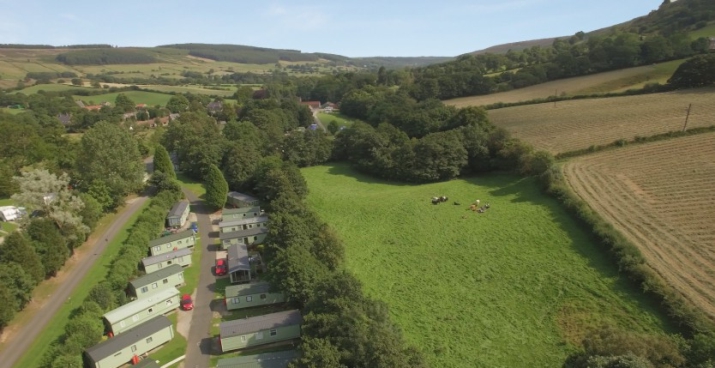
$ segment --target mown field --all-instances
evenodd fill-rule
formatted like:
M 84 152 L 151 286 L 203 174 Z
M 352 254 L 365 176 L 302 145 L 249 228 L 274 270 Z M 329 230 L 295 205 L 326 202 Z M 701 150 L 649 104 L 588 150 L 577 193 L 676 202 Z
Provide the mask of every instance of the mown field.
M 651 143 L 585 156 L 569 161 L 564 168 L 568 183 L 589 205 L 641 249 L 649 264 L 691 302 L 715 320 L 715 225 L 715 132 Z
M 675 70 L 685 59 L 652 65 L 643 66 L 553 81 L 510 91 L 480 96 L 463 97 L 444 101 L 445 104 L 452 105 L 459 107 L 488 105 L 501 102 L 506 103 L 512 103 L 550 97 L 556 95 L 572 96 L 576 95 L 599 94 L 611 92 L 619 92 L 634 88 L 640 88 L 647 83 L 665 83 Z
M 345 242 L 348 268 L 363 282 L 367 294 L 386 302 L 394 319 L 404 331 L 407 340 L 424 352 L 432 367 L 558 367 L 592 327 L 611 325 L 633 331 L 661 333 L 667 328 L 661 317 L 641 295 L 618 275 L 613 264 L 556 202 L 542 195 L 534 181 L 505 175 L 497 175 L 425 185 L 405 185 L 383 182 L 358 174 L 343 164 L 302 169 L 310 190 L 308 202 Z M 492 208 L 483 214 L 467 211 L 467 205 L 476 199 L 490 203 Z M 429 198 L 438 195 L 450 196 L 449 203 L 433 206 Z
M 86 96 L 72 96 L 76 100 L 81 100 L 90 103 L 98 104 L 104 102 L 114 103 L 118 94 L 123 93 L 137 104 L 144 103 L 151 106 L 158 105 L 165 106 L 166 104 L 173 95 L 154 92 L 136 91 L 126 91 L 124 92 L 110 93 L 98 95 Z
M 489 111 L 490 120 L 497 126 L 506 128 L 515 136 L 532 144 L 537 148 L 557 153 L 587 148 L 593 145 L 609 144 L 619 139 L 631 140 L 636 136 L 645 136 L 681 130 L 684 124 L 688 105 L 693 103 L 688 123 L 689 128 L 710 126 L 715 125 L 715 89 L 706 88 L 655 94 L 608 98 L 578 100 L 503 108 Z
M 347 127 L 352 125 L 354 120 L 351 118 L 336 112 L 332 113 L 319 112 L 317 115 L 318 119 L 322 122 L 322 124 L 326 126 L 332 121 L 336 121 L 339 126 L 343 126 Z

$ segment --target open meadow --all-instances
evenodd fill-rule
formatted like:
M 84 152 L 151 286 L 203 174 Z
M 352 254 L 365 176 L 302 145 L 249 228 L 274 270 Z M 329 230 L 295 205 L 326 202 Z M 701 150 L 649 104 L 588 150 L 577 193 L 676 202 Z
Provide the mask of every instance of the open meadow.
M 641 88 L 647 83 L 665 83 L 677 68 L 685 59 L 663 63 L 618 70 L 558 80 L 553 81 L 505 92 L 496 93 L 488 95 L 463 97 L 443 101 L 447 104 L 459 107 L 488 105 L 498 103 L 513 103 L 538 99 L 544 99 L 555 95 L 562 96 L 568 96 L 598 94 L 613 92 L 621 92 L 628 89 Z
M 308 203 L 338 234 L 345 243 L 347 266 L 361 281 L 367 294 L 389 304 L 391 317 L 403 330 L 408 342 L 421 350 L 432 367 L 558 367 L 579 344 L 589 329 L 609 325 L 632 331 L 658 334 L 671 331 L 660 314 L 631 284 L 618 275 L 615 266 L 556 201 L 542 195 L 535 181 L 506 175 L 492 175 L 424 185 L 406 185 L 381 181 L 359 174 L 343 164 L 312 167 L 301 170 L 310 188 Z M 492 207 L 482 214 L 467 210 L 468 205 L 477 198 Z M 431 205 L 430 197 L 448 195 L 448 203 Z
M 566 163 L 564 170 L 567 181 L 580 197 L 631 241 L 641 250 L 650 266 L 689 300 L 715 321 L 715 225 L 715 132 L 651 143 L 580 157 Z
M 587 99 L 519 106 L 490 110 L 489 118 L 496 126 L 505 128 L 515 136 L 539 148 L 555 153 L 559 153 L 588 148 L 593 145 L 610 144 L 619 139 L 632 140 L 636 136 L 645 136 L 682 130 L 685 120 L 688 104 L 693 103 L 688 123 L 688 128 L 715 126 L 715 89 L 704 88 L 664 93 L 622 97 Z
M 107 102 L 114 103 L 118 94 L 122 93 L 125 95 L 137 104 L 143 103 L 151 106 L 158 105 L 165 106 L 166 104 L 173 95 L 154 92 L 138 91 L 125 91 L 125 92 L 108 93 L 99 95 L 85 96 L 72 96 L 76 100 L 81 100 L 87 103 L 99 104 L 103 102 Z
M 327 113 L 325 112 L 318 112 L 317 115 L 318 118 L 326 128 L 328 124 L 332 121 L 336 121 L 339 126 L 343 126 L 348 127 L 352 125 L 355 119 L 349 117 L 341 114 L 338 112 Z

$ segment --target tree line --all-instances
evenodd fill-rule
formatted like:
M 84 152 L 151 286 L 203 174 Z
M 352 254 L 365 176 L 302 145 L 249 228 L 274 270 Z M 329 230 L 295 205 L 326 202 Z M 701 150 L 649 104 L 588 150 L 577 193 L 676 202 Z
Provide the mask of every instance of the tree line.
M 319 59 L 318 55 L 311 53 L 303 53 L 298 50 L 291 50 L 273 49 L 257 47 L 237 45 L 186 44 L 177 44 L 160 46 L 162 47 L 188 50 L 189 55 L 215 60 L 251 64 L 274 64 L 281 60 L 288 61 L 316 61 Z
M 108 48 L 98 48 L 94 49 L 71 51 L 57 55 L 55 60 L 68 65 L 95 65 L 118 64 L 146 64 L 156 62 L 156 58 L 148 53 L 130 49 Z

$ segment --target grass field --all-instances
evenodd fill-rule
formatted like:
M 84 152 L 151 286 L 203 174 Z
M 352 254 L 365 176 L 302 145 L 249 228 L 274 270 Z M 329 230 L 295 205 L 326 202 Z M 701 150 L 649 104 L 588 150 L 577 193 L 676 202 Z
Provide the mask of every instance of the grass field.
M 681 130 L 684 124 L 688 104 L 693 103 L 688 123 L 689 128 L 715 125 L 715 89 L 694 89 L 666 93 L 608 98 L 578 100 L 503 108 L 489 111 L 490 120 L 497 126 L 506 128 L 515 136 L 532 144 L 537 148 L 556 153 L 588 148 L 592 145 L 600 145 L 612 143 L 619 139 L 631 140 L 636 136 L 644 136 Z
M 327 127 L 330 122 L 334 120 L 338 123 L 339 126 L 345 126 L 347 127 L 353 124 L 354 119 L 346 116 L 339 113 L 329 113 L 319 112 L 317 115 L 318 119 Z
M 591 207 L 611 223 L 643 252 L 649 264 L 653 268 L 688 299 L 715 320 L 715 225 L 715 132 L 635 146 L 581 157 L 566 163 L 564 169 L 568 183 Z
M 701 37 L 715 37 L 715 23 L 711 24 L 698 30 L 693 31 L 689 33 L 689 36 L 693 39 L 697 39 Z
M 118 94 L 123 93 L 137 104 L 144 103 L 151 106 L 158 105 L 165 106 L 166 104 L 172 96 L 168 94 L 154 92 L 136 91 L 128 91 L 124 92 L 111 93 L 89 96 L 73 96 L 75 100 L 82 100 L 89 103 L 100 104 L 98 103 L 107 102 L 114 103 Z
M 639 88 L 648 83 L 658 82 L 664 83 L 685 59 L 658 64 L 637 67 L 553 81 L 510 91 L 481 96 L 474 96 L 452 99 L 444 101 L 445 104 L 452 105 L 459 107 L 488 105 L 500 102 L 507 103 L 512 103 L 559 95 L 571 96 L 575 95 L 596 94 L 611 92 L 618 92 L 633 88 Z
M 607 324 L 634 331 L 662 332 L 670 329 L 662 318 L 631 284 L 619 277 L 613 264 L 555 201 L 542 195 L 534 181 L 505 175 L 496 175 L 424 185 L 405 185 L 383 182 L 358 174 L 345 165 L 310 167 L 302 170 L 311 191 L 307 201 L 346 243 L 347 267 L 363 282 L 366 293 L 388 303 L 392 317 L 403 330 L 408 341 L 424 352 L 432 367 L 559 367 L 589 329 Z M 488 212 L 480 215 L 465 208 L 477 198 L 492 205 Z M 449 203 L 433 206 L 429 198 L 438 195 L 449 195 Z M 458 201 L 463 204 L 455 207 L 451 201 Z
M 25 109 L 16 109 L 4 108 L 0 108 L 0 111 L 8 113 L 14 115 L 16 115 L 26 111 Z
M 41 90 L 48 92 L 57 92 L 71 90 L 97 90 L 96 88 L 76 86 L 65 84 L 41 84 L 28 87 L 18 91 L 12 93 L 22 93 L 28 95 L 36 93 Z
M 38 337 L 19 360 L 16 364 L 17 367 L 37 367 L 50 344 L 63 334 L 70 315 L 73 310 L 80 306 L 83 301 L 87 296 L 92 287 L 105 279 L 108 270 L 112 262 L 119 253 L 123 243 L 128 235 L 128 231 L 135 222 L 144 209 L 148 206 L 149 202 L 148 200 L 127 222 L 125 226 L 121 229 L 116 237 L 112 239 L 105 251 L 89 270 L 82 282 L 78 285 L 70 299 L 64 302 L 54 317 L 45 328 L 45 332 Z M 19 313 L 16 319 L 22 318 L 21 313 Z M 40 290 L 36 290 L 36 294 Z

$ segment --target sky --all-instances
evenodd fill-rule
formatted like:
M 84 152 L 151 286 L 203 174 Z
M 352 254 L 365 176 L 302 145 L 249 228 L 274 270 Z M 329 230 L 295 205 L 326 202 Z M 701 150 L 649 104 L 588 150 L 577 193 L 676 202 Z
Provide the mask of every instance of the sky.
M 442 0 L 438 1 L 392 0 L 368 0 L 344 2 L 316 0 L 251 0 L 193 0 L 120 0 L 114 1 L 0 0 L 0 43 L 46 44 L 57 45 L 102 43 L 118 46 L 153 46 L 180 43 L 223 43 L 330 53 L 353 57 L 376 56 L 454 56 L 499 44 L 541 38 L 571 35 L 579 31 L 586 32 L 630 20 L 657 8 L 663 0 Z

